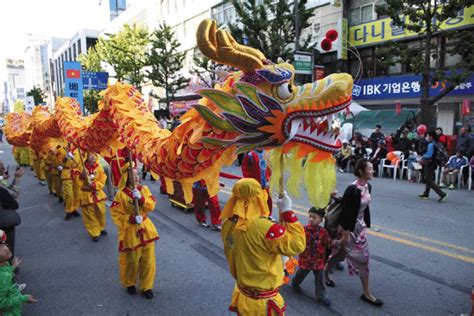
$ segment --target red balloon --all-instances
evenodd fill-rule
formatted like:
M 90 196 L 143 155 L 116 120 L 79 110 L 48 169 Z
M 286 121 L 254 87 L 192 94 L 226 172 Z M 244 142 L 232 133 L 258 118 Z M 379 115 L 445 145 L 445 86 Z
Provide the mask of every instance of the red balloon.
M 330 39 L 326 38 L 324 38 L 321 43 L 321 48 L 325 51 L 330 51 L 332 47 L 332 43 Z
M 417 128 L 417 134 L 420 136 L 424 136 L 426 134 L 427 130 L 427 126 L 423 124 L 420 124 Z
M 332 29 L 331 29 L 329 30 L 328 30 L 326 34 L 326 38 L 327 38 L 332 41 L 335 41 L 338 37 L 338 32 L 336 30 Z

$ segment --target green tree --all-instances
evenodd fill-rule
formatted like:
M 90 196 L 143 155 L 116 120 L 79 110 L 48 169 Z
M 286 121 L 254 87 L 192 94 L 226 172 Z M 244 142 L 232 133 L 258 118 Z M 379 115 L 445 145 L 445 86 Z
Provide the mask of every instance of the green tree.
M 406 44 L 392 41 L 377 50 L 377 54 L 382 57 L 382 65 L 391 66 L 399 63 L 404 64 L 416 74 L 421 74 L 421 86 L 422 96 L 420 100 L 421 108 L 420 118 L 422 123 L 428 125 L 433 122 L 434 114 L 433 105 L 444 97 L 459 84 L 465 81 L 474 70 L 474 33 L 471 29 L 451 31 L 444 30 L 440 27 L 447 19 L 456 17 L 461 9 L 474 4 L 474 0 L 451 0 L 447 1 L 437 0 L 426 1 L 412 0 L 401 1 L 397 0 L 386 0 L 384 4 L 378 5 L 376 9 L 379 15 L 388 15 L 393 21 L 393 26 L 403 28 L 408 31 L 418 33 L 420 38 L 418 47 L 411 47 Z M 429 95 L 430 87 L 435 81 L 448 83 L 447 87 L 437 95 Z M 459 55 L 459 62 L 453 65 L 446 65 L 444 57 Z M 436 65 L 431 64 L 433 60 L 438 60 Z M 440 45 L 435 41 L 438 37 Z
M 111 65 L 115 72 L 117 80 L 121 81 L 125 80 L 140 89 L 145 77 L 143 69 L 146 64 L 146 53 L 149 42 L 149 33 L 147 28 L 135 24 L 131 25 L 126 24 L 117 34 L 108 34 L 108 39 L 99 38 L 96 48 L 99 55 L 102 60 Z
M 198 77 L 202 83 L 210 88 L 213 88 L 215 84 L 219 79 L 217 73 L 216 75 L 216 70 L 218 66 L 217 64 L 205 56 L 200 53 L 196 53 L 193 57 L 193 65 L 190 70 L 190 73 Z
M 169 109 L 170 100 L 173 98 L 177 91 L 186 87 L 189 81 L 189 79 L 183 77 L 178 73 L 183 67 L 185 57 L 185 53 L 178 51 L 180 44 L 175 37 L 175 35 L 171 28 L 167 24 L 162 24 L 151 34 L 151 48 L 147 55 L 147 65 L 149 69 L 146 70 L 147 79 L 151 81 L 154 86 L 162 88 L 165 90 L 165 98 L 167 106 L 167 109 Z
M 33 96 L 35 105 L 37 105 L 44 102 L 44 94 L 41 88 L 34 86 L 31 90 L 27 92 L 27 96 Z
M 98 53 L 94 47 L 90 47 L 86 53 L 81 53 L 77 59 L 81 64 L 84 69 L 88 71 L 99 72 L 103 72 L 104 70 L 101 65 L 102 58 Z M 98 111 L 98 103 L 101 99 L 99 91 L 95 90 L 84 90 L 83 94 L 84 100 L 84 107 L 87 113 L 91 114 Z
M 304 9 L 308 0 L 302 0 L 298 1 L 298 28 L 296 28 L 295 23 L 294 1 L 278 0 L 279 1 L 267 0 L 260 1 L 254 0 L 232 0 L 237 16 L 236 23 L 228 25 L 232 34 L 238 42 L 258 49 L 269 59 L 275 61 L 280 57 L 292 60 L 293 58 L 295 40 L 297 32 L 301 35 L 301 31 L 310 26 L 309 19 L 312 15 L 312 11 Z M 311 35 L 309 32 L 305 39 L 300 37 L 298 50 L 308 51 L 311 39 Z

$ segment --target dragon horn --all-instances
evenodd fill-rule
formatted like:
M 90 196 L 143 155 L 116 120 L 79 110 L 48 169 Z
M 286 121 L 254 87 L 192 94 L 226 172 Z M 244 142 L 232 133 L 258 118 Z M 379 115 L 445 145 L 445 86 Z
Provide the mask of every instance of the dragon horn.
M 257 69 L 263 68 L 263 61 L 265 60 L 265 56 L 259 51 L 255 49 L 238 44 L 228 31 L 222 30 L 217 30 L 217 25 L 215 20 L 209 19 L 205 19 L 200 24 L 197 30 L 197 45 L 203 54 L 216 62 L 238 68 L 245 72 L 251 72 Z

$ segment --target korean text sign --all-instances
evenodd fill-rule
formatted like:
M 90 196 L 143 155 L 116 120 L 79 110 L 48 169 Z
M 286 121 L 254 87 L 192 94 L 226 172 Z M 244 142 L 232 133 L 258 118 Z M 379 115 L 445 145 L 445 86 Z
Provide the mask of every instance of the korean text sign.
M 371 45 L 391 40 L 401 39 L 411 37 L 418 37 L 417 33 L 404 29 L 404 28 L 393 25 L 391 17 L 382 19 L 350 27 L 349 33 L 350 39 L 350 43 L 355 46 Z M 453 29 L 469 26 L 474 24 L 474 6 L 470 6 L 459 11 L 457 16 L 446 20 L 441 24 L 440 28 L 444 30 Z M 405 20 L 405 24 L 410 24 L 409 18 L 405 16 L 401 19 Z
M 421 75 L 405 75 L 403 76 L 380 77 L 378 78 L 364 79 L 354 82 L 353 91 L 353 100 L 368 100 L 389 99 L 420 98 L 422 94 L 420 80 L 421 82 Z M 447 96 L 460 95 L 474 95 L 474 75 L 471 75 L 465 82 L 460 84 L 452 91 Z M 436 96 L 449 86 L 443 82 L 436 82 L 430 89 L 430 96 Z

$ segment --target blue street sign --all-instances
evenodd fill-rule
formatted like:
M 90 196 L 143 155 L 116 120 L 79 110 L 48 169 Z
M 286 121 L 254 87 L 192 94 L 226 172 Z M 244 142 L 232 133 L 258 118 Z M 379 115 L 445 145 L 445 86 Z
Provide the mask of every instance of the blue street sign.
M 79 62 L 75 62 L 65 61 L 63 66 L 64 70 L 65 86 L 64 96 L 71 97 L 76 99 L 80 105 L 82 113 L 84 113 L 83 94 L 83 86 L 81 74 L 81 65 Z
M 98 72 L 82 71 L 82 78 L 83 86 L 85 90 L 104 90 L 107 88 L 108 78 L 109 74 L 106 72 Z
M 389 99 L 420 98 L 422 94 L 420 80 L 421 82 L 421 75 L 404 75 L 400 76 L 396 76 L 382 77 L 358 80 L 354 83 L 352 95 L 354 100 L 366 100 Z M 459 95 L 474 95 L 474 75 L 470 75 L 465 82 L 460 84 L 453 90 L 447 94 L 448 96 Z M 444 91 L 450 84 L 443 82 L 436 82 L 430 89 L 430 96 L 435 96 Z

